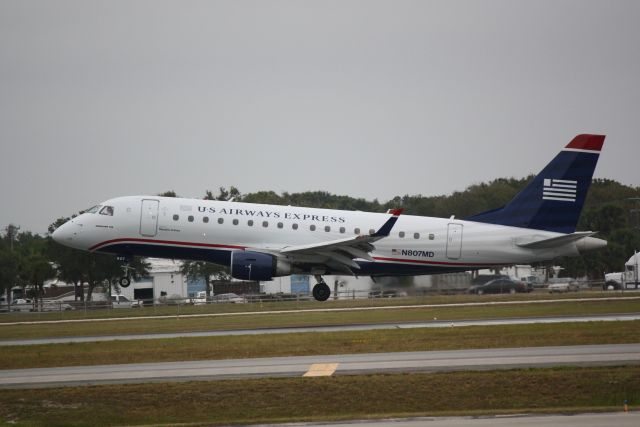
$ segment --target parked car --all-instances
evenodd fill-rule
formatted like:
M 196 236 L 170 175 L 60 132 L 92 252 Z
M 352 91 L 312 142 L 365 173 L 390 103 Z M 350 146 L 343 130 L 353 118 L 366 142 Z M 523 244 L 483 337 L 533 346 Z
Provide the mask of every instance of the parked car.
M 195 296 L 191 298 L 190 303 L 196 305 L 203 305 L 207 304 L 206 291 L 198 291 Z
M 74 309 L 74 307 L 69 304 L 62 301 L 46 301 L 43 303 L 42 310 L 45 311 L 69 311 Z
M 523 293 L 529 291 L 527 286 L 522 282 L 511 279 L 500 278 L 498 279 L 492 280 L 482 285 L 475 285 L 470 287 L 467 292 L 480 295 L 485 294 L 497 294 L 506 293 L 515 294 L 516 292 Z
M 138 308 L 142 307 L 143 303 L 141 300 L 130 300 L 122 295 L 112 295 L 111 298 L 112 308 Z
M 496 274 L 479 274 L 478 276 L 473 279 L 472 284 L 474 286 L 480 286 L 485 284 L 491 281 L 499 279 L 511 279 L 508 275 Z
M 559 292 L 557 293 L 568 292 L 579 292 L 579 285 L 577 281 L 570 278 L 565 278 L 563 279 L 552 279 L 554 281 L 548 285 L 547 289 L 549 293 L 554 293 Z
M 244 303 L 246 302 L 244 298 L 237 295 L 238 294 L 232 293 L 227 293 L 225 294 L 221 294 L 213 296 L 212 301 L 212 302 L 219 303 Z
M 11 311 L 24 312 L 28 312 L 33 311 L 33 301 L 30 299 L 23 298 L 20 298 L 13 300 L 11 306 Z

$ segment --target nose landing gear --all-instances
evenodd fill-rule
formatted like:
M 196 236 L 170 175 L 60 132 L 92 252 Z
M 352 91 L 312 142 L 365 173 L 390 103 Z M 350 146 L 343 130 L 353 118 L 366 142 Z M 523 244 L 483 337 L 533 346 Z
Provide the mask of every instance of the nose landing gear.
M 330 287 L 325 283 L 323 279 L 320 275 L 315 275 L 316 279 L 318 282 L 313 288 L 312 293 L 313 297 L 318 301 L 326 301 L 329 297 L 331 293 Z
M 118 279 L 118 283 L 120 287 L 125 288 L 129 287 L 131 283 L 131 276 L 130 271 L 135 269 L 129 265 L 132 260 L 132 257 L 124 255 L 122 256 L 117 256 L 117 260 L 122 263 L 121 267 L 123 271 L 124 276 Z
M 120 277 L 122 278 L 118 279 L 119 286 L 125 288 L 129 287 L 131 283 L 131 278 L 127 276 L 123 277 Z

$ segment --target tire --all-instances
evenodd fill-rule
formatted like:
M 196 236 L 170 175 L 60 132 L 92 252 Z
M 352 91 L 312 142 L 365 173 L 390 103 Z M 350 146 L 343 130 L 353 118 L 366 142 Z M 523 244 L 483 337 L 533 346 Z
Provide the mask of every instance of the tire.
M 130 278 L 126 277 L 123 277 L 119 279 L 119 283 L 118 281 L 120 287 L 126 288 L 130 286 L 131 282 Z
M 316 284 L 313 288 L 312 293 L 314 298 L 318 301 L 326 301 L 329 297 L 331 293 L 329 286 L 325 283 L 324 282 Z

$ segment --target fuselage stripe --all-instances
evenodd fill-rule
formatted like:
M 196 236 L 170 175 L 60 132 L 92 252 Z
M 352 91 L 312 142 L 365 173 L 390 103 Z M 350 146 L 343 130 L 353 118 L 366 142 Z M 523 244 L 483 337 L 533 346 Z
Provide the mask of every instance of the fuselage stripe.
M 376 260 L 381 261 L 397 262 L 404 263 L 413 263 L 431 265 L 463 266 L 475 267 L 480 266 L 488 266 L 505 265 L 509 263 L 463 263 L 445 262 L 437 261 L 417 260 L 405 259 L 382 257 L 372 257 Z
M 231 249 L 244 250 L 248 248 L 244 246 L 219 244 L 174 241 L 137 238 L 120 238 L 104 241 L 93 246 L 88 250 L 94 251 L 116 243 L 151 244 L 155 244 L 172 246 L 196 247 L 218 249 Z M 384 261 L 396 263 L 405 263 L 425 265 L 437 265 L 461 267 L 466 266 L 473 267 L 503 265 L 502 263 L 462 263 L 435 261 L 405 259 L 384 257 L 378 257 L 374 256 L 373 259 L 379 261 Z
M 146 244 L 146 243 L 167 245 L 186 246 L 196 247 L 213 248 L 217 248 L 236 249 L 243 250 L 247 247 L 235 245 L 213 244 L 206 243 L 186 242 L 177 241 L 159 240 L 136 238 L 121 238 L 105 241 L 97 244 L 88 249 L 91 251 L 97 250 L 102 247 L 116 243 L 130 242 L 136 244 Z

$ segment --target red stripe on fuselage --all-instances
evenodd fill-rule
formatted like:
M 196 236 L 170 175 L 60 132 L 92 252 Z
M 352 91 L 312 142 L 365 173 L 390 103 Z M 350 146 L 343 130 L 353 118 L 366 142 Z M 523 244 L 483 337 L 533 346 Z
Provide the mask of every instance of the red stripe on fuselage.
M 159 240 L 136 238 L 121 238 L 105 241 L 97 244 L 88 249 L 91 251 L 97 250 L 100 248 L 111 244 L 128 242 L 136 244 L 158 244 L 191 247 L 234 249 L 243 250 L 248 248 L 244 246 L 203 243 Z M 499 265 L 503 265 L 506 263 L 461 263 L 403 259 L 383 257 L 373 257 L 375 260 L 402 263 L 407 263 L 427 265 L 463 266 L 476 267 L 485 267 Z
M 443 262 L 436 261 L 418 260 L 400 259 L 396 258 L 380 257 L 373 257 L 375 260 L 395 262 L 410 263 L 424 264 L 429 265 L 436 265 L 459 266 L 484 267 L 509 264 L 507 263 L 465 263 Z
M 239 249 L 243 250 L 247 247 L 234 245 L 212 244 L 204 243 L 186 242 L 176 241 L 160 240 L 136 238 L 120 238 L 102 242 L 95 245 L 88 249 L 92 251 L 99 249 L 101 247 L 115 243 L 131 242 L 134 243 L 151 243 L 169 245 L 202 247 L 209 248 L 216 248 Z

